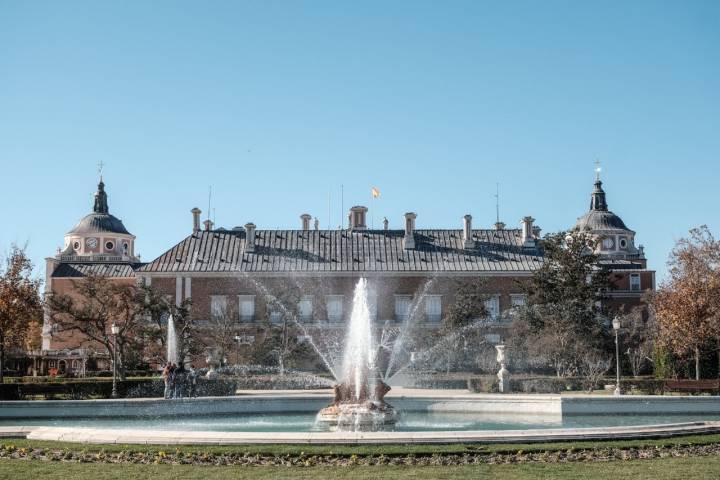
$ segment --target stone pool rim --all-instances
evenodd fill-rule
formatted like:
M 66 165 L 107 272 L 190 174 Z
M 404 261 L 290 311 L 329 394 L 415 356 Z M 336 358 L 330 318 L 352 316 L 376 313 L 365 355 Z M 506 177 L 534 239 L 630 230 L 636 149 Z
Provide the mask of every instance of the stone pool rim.
M 659 396 L 637 395 L 619 396 L 516 394 L 477 394 L 459 391 L 397 389 L 386 399 L 397 408 L 408 411 L 519 414 L 559 418 L 575 415 L 696 415 L 700 417 L 696 422 L 672 423 L 669 417 L 667 423 L 651 425 L 507 430 L 372 432 L 245 432 L 196 431 L 78 427 L 28 426 L 23 424 L 23 419 L 53 418 L 196 415 L 237 414 L 261 414 L 317 411 L 331 400 L 331 394 L 326 391 L 276 391 L 246 392 L 230 397 L 209 397 L 169 400 L 155 398 L 133 399 L 0 401 L 0 419 L 17 424 L 0 427 L 0 436 L 85 443 L 179 444 L 304 444 L 473 443 L 520 443 L 527 442 L 656 438 L 699 434 L 720 433 L 720 421 L 703 421 L 702 415 L 720 415 L 720 396 Z
M 25 438 L 30 440 L 93 444 L 164 445 L 237 445 L 288 444 L 294 445 L 309 444 L 323 445 L 400 444 L 526 443 L 601 440 L 654 439 L 681 436 L 720 433 L 720 421 L 709 421 L 639 426 L 574 428 L 538 430 L 416 432 L 276 432 L 269 436 L 267 432 L 227 432 L 131 430 L 60 427 L 0 427 L 0 438 Z

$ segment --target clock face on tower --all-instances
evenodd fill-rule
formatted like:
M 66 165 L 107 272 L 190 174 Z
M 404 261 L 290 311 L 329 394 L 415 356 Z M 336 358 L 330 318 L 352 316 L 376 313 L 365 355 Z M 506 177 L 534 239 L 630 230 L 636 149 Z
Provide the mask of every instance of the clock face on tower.
M 95 238 L 89 238 L 86 240 L 86 244 L 89 248 L 93 249 L 97 246 L 98 242 L 99 241 Z

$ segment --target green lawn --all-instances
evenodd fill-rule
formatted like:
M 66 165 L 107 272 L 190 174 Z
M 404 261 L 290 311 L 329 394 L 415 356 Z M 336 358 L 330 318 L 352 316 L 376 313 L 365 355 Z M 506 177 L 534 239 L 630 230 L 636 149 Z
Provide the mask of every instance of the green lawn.
M 0 460 L 0 479 L 16 480 L 23 479 L 44 479 L 102 480 L 135 478 L 221 480 L 237 478 L 250 479 L 306 479 L 310 480 L 331 479 L 375 479 L 379 478 L 408 479 L 412 478 L 443 479 L 501 478 L 505 480 L 534 479 L 658 479 L 711 479 L 720 477 L 720 457 L 699 457 L 695 458 L 677 458 L 616 462 L 504 465 L 489 465 L 450 467 L 322 467 L 300 468 L 272 467 L 226 467 L 171 465 L 119 465 L 46 462 L 15 460 Z
M 687 479 L 720 478 L 719 435 L 698 435 L 671 439 L 520 444 L 458 445 L 378 445 L 356 446 L 318 445 L 190 446 L 99 445 L 12 439 L 0 439 L 0 452 L 36 451 L 40 449 L 58 452 L 82 452 L 86 457 L 59 456 L 52 459 L 0 458 L 0 480 L 41 479 L 93 480 L 135 478 L 226 480 L 235 478 L 252 479 L 371 479 L 375 478 L 473 479 L 477 478 L 532 479 L 554 478 L 565 479 Z M 303 460 L 297 466 L 234 466 L 221 465 L 212 458 L 203 465 L 172 465 L 164 455 L 169 455 L 179 462 L 205 455 L 239 454 L 285 456 L 303 459 L 316 455 L 348 459 L 382 455 L 386 456 L 431 457 L 441 462 L 455 454 L 494 455 L 495 462 L 472 465 L 437 466 L 398 465 L 330 466 L 303 466 Z M 649 460 L 622 460 L 608 452 L 642 449 L 664 453 Z M 591 451 L 598 454 L 595 460 L 565 461 L 557 454 L 570 451 Z M 112 454 L 121 457 L 132 452 L 150 454 L 145 465 L 124 459 L 120 465 Z M 525 455 L 536 453 L 536 459 L 519 463 L 502 463 L 519 461 L 513 454 Z M 90 462 L 65 461 L 60 458 L 74 458 Z M 549 456 L 547 452 L 556 452 L 555 457 Z

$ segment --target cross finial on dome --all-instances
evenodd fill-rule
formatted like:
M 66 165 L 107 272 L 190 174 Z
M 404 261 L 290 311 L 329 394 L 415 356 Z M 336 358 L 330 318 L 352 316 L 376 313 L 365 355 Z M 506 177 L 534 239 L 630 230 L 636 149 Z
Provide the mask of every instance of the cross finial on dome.
M 97 164 L 98 168 L 98 174 L 100 178 L 100 182 L 102 182 L 102 177 L 104 166 L 106 165 L 102 160 Z
M 596 182 L 599 181 L 600 181 L 601 165 L 599 160 L 598 158 L 595 162 L 595 168 L 596 178 Z

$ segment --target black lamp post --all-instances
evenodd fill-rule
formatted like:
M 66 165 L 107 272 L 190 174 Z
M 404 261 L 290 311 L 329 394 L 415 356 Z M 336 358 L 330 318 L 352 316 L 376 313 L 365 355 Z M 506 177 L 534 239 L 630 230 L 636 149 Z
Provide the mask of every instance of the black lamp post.
M 622 393 L 620 386 L 620 370 L 619 347 L 619 341 L 618 337 L 619 335 L 619 331 L 621 327 L 621 323 L 620 319 L 617 315 L 612 322 L 613 329 L 615 333 L 616 360 L 616 386 L 614 391 L 614 395 L 621 395 Z
M 113 336 L 113 380 L 111 396 L 113 398 L 117 398 L 118 394 L 117 389 L 117 336 L 119 332 L 119 327 L 113 322 L 111 326 L 111 332 Z

